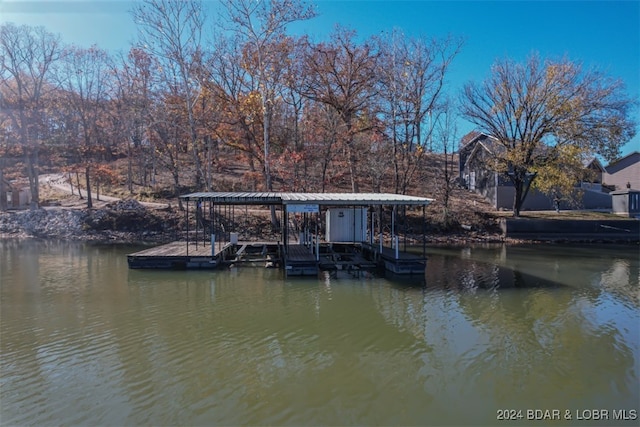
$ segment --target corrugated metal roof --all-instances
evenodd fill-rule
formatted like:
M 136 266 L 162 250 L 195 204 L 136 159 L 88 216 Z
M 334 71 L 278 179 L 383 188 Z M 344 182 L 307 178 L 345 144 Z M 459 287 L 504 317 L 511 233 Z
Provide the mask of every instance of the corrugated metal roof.
M 428 198 L 386 193 L 305 193 L 275 192 L 197 192 L 180 196 L 183 200 L 209 200 L 215 203 L 222 204 L 248 205 L 246 204 L 279 205 L 312 204 L 341 206 L 368 205 L 427 205 L 434 200 Z

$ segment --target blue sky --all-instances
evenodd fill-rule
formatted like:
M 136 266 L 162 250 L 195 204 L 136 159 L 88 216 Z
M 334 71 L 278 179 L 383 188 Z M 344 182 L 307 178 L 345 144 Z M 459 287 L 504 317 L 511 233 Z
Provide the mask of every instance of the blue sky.
M 466 40 L 463 49 L 452 65 L 448 78 L 448 90 L 455 96 L 469 80 L 479 81 L 487 76 L 495 59 L 509 57 L 522 62 L 530 53 L 537 51 L 544 58 L 559 58 L 565 56 L 572 60 L 582 62 L 585 67 L 596 67 L 610 75 L 624 80 L 628 92 L 635 100 L 640 100 L 640 1 L 414 1 L 316 0 L 319 16 L 312 20 L 298 24 L 291 30 L 308 34 L 316 41 L 323 41 L 337 24 L 356 30 L 361 38 L 398 28 L 408 35 L 435 37 L 460 36 Z M 69 1 L 47 0 L 0 0 L 0 21 L 11 21 L 21 24 L 42 25 L 52 32 L 60 33 L 65 42 L 88 46 L 94 43 L 111 51 L 126 50 L 137 34 L 129 12 L 133 3 L 128 0 L 73 0 Z M 636 137 L 622 149 L 624 154 L 640 150 L 640 135 Z M 461 121 L 458 130 L 460 136 L 474 128 L 472 124 Z M 216 9 L 216 1 L 205 1 L 209 9 Z

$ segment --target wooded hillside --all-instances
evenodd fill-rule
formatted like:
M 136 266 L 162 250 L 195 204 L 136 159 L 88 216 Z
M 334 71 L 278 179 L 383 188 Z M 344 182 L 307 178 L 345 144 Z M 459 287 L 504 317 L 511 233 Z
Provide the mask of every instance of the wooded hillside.
M 441 163 L 430 163 L 429 152 L 454 152 L 456 135 L 446 118 L 452 112 L 442 95 L 447 69 L 462 45 L 459 40 L 411 38 L 398 33 L 362 41 L 351 30 L 336 28 L 329 42 L 315 43 L 305 37 L 292 37 L 285 32 L 288 24 L 315 16 L 309 4 L 295 0 L 281 2 L 225 1 L 227 24 L 214 30 L 214 43 L 205 45 L 202 32 L 211 27 L 198 1 L 146 0 L 132 14 L 140 29 L 139 40 L 126 54 L 112 55 L 96 46 L 87 49 L 68 45 L 45 29 L 3 24 L 0 30 L 2 55 L 0 155 L 0 209 L 5 208 L 6 193 L 20 176 L 28 180 L 35 206 L 40 205 L 38 173 L 50 170 L 67 172 L 77 184 L 89 190 L 86 206 L 91 207 L 98 188 L 122 184 L 130 194 L 170 197 L 193 190 L 267 190 L 322 192 L 337 188 L 350 191 L 385 191 L 428 195 L 424 188 L 427 170 Z

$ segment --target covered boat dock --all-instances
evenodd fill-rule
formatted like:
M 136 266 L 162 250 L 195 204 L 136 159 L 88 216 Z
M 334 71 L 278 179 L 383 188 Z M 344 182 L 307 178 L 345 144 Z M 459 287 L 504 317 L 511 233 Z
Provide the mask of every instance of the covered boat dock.
M 304 193 L 274 192 L 198 192 L 180 196 L 185 205 L 186 239 L 128 255 L 130 268 L 217 268 L 223 265 L 250 263 L 272 267 L 281 267 L 287 276 L 302 275 L 317 275 L 320 270 L 335 272 L 344 271 L 355 276 L 366 270 L 382 268 L 395 274 L 422 274 L 426 265 L 425 207 L 433 200 L 428 198 L 384 193 Z M 266 240 L 261 236 L 247 235 L 238 220 L 249 207 L 275 210 L 278 231 L 276 239 Z M 407 251 L 406 209 L 422 210 L 422 254 Z M 404 226 L 404 234 L 398 232 Z

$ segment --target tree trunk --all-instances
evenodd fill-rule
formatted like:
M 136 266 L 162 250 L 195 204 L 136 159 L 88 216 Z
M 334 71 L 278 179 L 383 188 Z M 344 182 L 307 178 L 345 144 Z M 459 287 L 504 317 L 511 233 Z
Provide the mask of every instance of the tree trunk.
M 513 181 L 515 192 L 514 196 L 513 209 L 513 217 L 519 217 L 522 204 L 523 200 L 522 198 L 523 190 L 523 181 L 517 178 L 514 178 Z
M 520 172 L 510 177 L 514 185 L 515 191 L 513 209 L 513 213 L 514 217 L 519 217 L 523 203 L 526 198 L 531 187 L 531 185 L 537 174 L 528 174 L 525 172 Z
M 197 136 L 195 135 L 195 131 L 193 131 L 192 136 L 192 150 L 194 162 L 195 172 L 195 186 L 198 191 L 202 190 L 204 184 L 202 162 L 200 158 L 200 149 L 199 151 Z
M 131 142 L 129 139 L 127 142 L 127 155 L 128 159 L 127 176 L 127 184 L 128 190 L 130 195 L 133 194 L 133 166 L 132 162 L 133 162 L 131 146 Z
M 394 167 L 394 181 L 395 193 L 398 194 L 400 186 L 400 167 L 398 157 L 398 144 L 397 139 L 395 135 L 395 124 L 394 122 L 393 134 L 394 132 L 393 140 L 392 151 Z
M 7 200 L 7 194 L 6 187 L 4 179 L 4 175 L 5 159 L 0 157 L 0 211 L 5 211 L 8 209 Z
M 69 171 L 68 174 L 68 180 L 70 187 L 70 191 L 71 195 L 75 195 L 75 192 L 73 182 L 73 176 L 71 171 Z
M 180 194 L 179 175 L 177 168 L 174 168 L 172 171 L 173 180 L 174 182 L 173 186 L 174 190 L 174 195 L 179 198 L 178 199 L 179 210 L 183 212 L 184 208 L 181 197 L 179 199 Z
M 29 183 L 31 195 L 31 201 L 30 206 L 31 210 L 39 208 L 39 187 L 37 166 L 38 158 L 37 148 L 36 147 L 34 153 L 30 153 L 27 148 L 26 160 L 26 164 Z
M 270 166 L 270 138 L 271 116 L 271 107 L 269 101 L 265 100 L 266 94 L 262 94 L 263 104 L 263 132 L 264 154 L 264 172 L 266 188 L 269 192 L 273 191 L 273 187 Z M 276 215 L 275 206 L 271 206 L 270 210 L 271 222 L 273 229 L 278 229 L 279 222 Z
M 85 168 L 85 182 L 86 186 L 87 202 L 87 208 L 91 209 L 93 206 L 90 184 L 90 167 L 88 164 Z
M 357 178 L 357 169 L 356 165 L 357 161 L 356 153 L 353 147 L 354 141 L 354 137 L 352 131 L 352 121 L 353 113 L 347 112 L 343 114 L 343 119 L 347 129 L 347 136 L 348 140 L 346 141 L 347 151 L 347 157 L 348 165 L 350 173 L 351 181 L 352 193 L 359 193 L 359 188 Z
M 77 188 L 80 200 L 81 200 L 84 198 L 81 192 L 81 190 L 80 179 L 78 170 L 76 168 L 76 178 Z M 72 181 L 70 180 L 71 185 L 73 189 L 73 186 Z
M 348 164 L 350 173 L 351 181 L 351 187 L 353 193 L 359 193 L 359 187 L 357 177 L 357 166 L 356 168 L 357 160 L 356 155 L 351 143 L 354 141 L 350 141 L 347 145 Z

